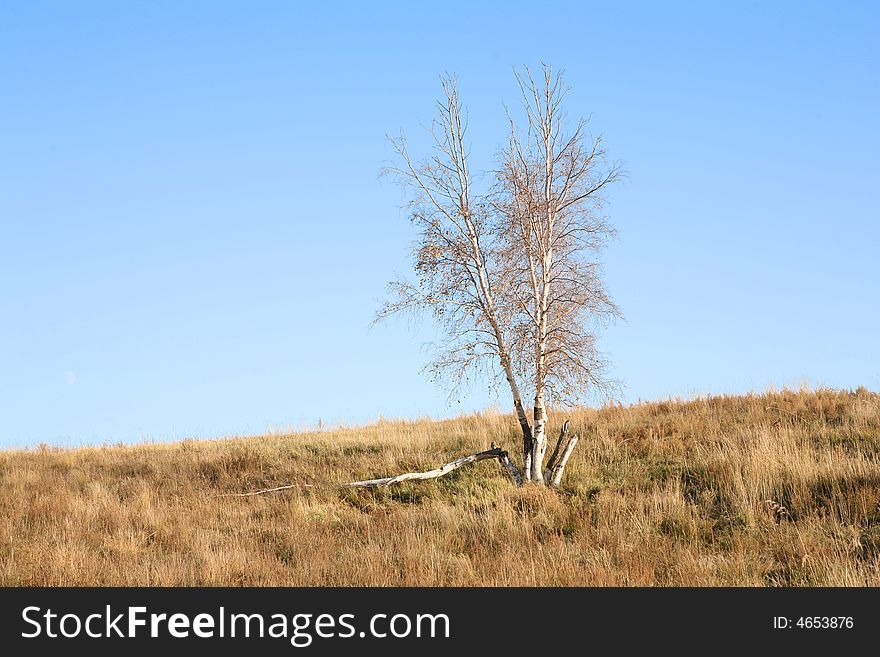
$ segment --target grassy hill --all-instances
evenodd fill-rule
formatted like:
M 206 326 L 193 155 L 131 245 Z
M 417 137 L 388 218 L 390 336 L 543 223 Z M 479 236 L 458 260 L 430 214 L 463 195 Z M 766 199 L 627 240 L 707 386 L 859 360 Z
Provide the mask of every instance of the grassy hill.
M 511 416 L 484 414 L 440 422 L 381 422 L 373 426 L 316 433 L 142 446 L 0 452 L 0 585 L 880 585 L 880 396 L 861 388 L 856 391 L 784 392 L 581 410 L 567 415 L 582 436 L 560 491 L 512 487 L 494 460 L 463 468 L 442 479 L 374 491 L 335 488 L 333 483 L 427 468 L 497 443 L 516 453 L 517 427 Z M 302 486 L 285 492 L 243 498 L 218 496 L 290 483 Z

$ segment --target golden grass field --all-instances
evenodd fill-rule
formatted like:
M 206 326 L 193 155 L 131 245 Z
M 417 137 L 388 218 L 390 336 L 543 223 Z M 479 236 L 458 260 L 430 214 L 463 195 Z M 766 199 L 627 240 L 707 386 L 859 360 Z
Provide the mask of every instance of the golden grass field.
M 518 427 L 511 416 L 488 413 L 444 421 L 383 421 L 365 428 L 170 444 L 0 452 L 0 585 L 710 585 L 759 586 L 880 585 L 880 396 L 861 388 L 856 391 L 788 391 L 575 411 L 566 415 L 582 437 L 559 491 L 511 486 L 495 460 L 467 466 L 442 479 L 374 491 L 336 488 L 334 483 L 431 467 L 497 442 L 516 455 Z M 288 483 L 303 484 L 301 488 L 257 497 L 218 497 Z

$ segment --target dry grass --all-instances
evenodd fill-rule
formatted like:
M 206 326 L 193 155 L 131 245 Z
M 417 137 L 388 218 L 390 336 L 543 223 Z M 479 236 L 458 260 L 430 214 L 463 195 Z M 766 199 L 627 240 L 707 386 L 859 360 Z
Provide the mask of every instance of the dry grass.
M 516 449 L 516 425 L 509 416 L 486 414 L 442 422 L 382 422 L 371 427 L 319 433 L 157 445 L 0 453 L 0 585 L 516 585 L 880 585 L 880 396 L 860 388 L 856 391 L 783 392 L 577 411 L 570 416 L 583 438 L 571 462 L 561 491 L 511 487 L 495 462 L 480 463 L 438 480 L 377 491 L 337 489 L 324 484 L 425 468 L 496 442 Z M 220 493 L 257 489 L 291 482 L 317 486 L 252 498 L 214 497 Z

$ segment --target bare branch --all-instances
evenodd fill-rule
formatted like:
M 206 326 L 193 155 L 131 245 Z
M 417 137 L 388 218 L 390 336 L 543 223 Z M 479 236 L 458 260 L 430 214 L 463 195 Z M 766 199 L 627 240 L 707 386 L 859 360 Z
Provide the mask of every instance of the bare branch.
M 398 475 L 369 480 L 359 481 L 343 484 L 342 487 L 355 488 L 373 488 L 387 486 L 409 480 L 423 480 L 441 477 L 465 465 L 487 459 L 500 459 L 506 471 L 511 472 L 507 466 L 511 465 L 506 451 L 496 447 L 492 449 L 462 457 L 429 471 L 404 473 Z

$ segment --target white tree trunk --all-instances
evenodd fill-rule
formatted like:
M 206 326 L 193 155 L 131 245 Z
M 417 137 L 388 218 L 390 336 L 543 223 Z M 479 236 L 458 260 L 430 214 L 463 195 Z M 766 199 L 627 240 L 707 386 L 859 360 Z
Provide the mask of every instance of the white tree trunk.
M 566 465 L 579 439 L 578 435 L 568 435 L 569 420 L 566 420 L 562 426 L 558 440 L 553 452 L 548 461 L 548 465 L 545 471 L 545 479 L 548 481 L 550 486 L 555 487 L 559 485 Z
M 550 474 L 550 486 L 555 487 L 559 486 L 567 463 L 579 439 L 579 435 L 573 435 L 569 440 L 562 453 L 558 462 L 552 470 Z
M 544 484 L 543 465 L 547 447 L 546 428 L 546 412 L 543 397 L 536 397 L 535 401 L 534 414 L 533 440 L 531 466 L 531 480 L 540 484 Z
M 513 396 L 515 410 L 523 435 L 523 455 L 524 459 L 523 476 L 526 481 L 531 479 L 532 446 L 533 440 L 532 428 L 529 422 L 524 409 L 519 388 L 511 366 L 510 357 L 505 353 L 501 358 L 502 365 Z M 496 327 L 499 337 L 500 334 Z

